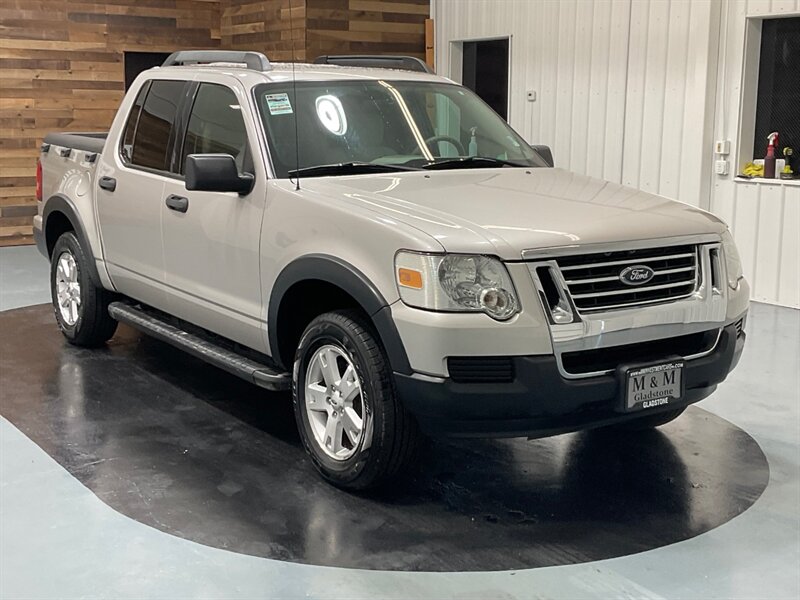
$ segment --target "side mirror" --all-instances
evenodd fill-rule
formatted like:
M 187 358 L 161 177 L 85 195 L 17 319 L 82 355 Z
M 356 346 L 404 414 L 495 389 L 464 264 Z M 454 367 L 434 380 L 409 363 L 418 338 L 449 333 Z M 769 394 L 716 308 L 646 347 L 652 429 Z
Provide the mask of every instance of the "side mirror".
M 551 150 L 549 146 L 543 145 L 533 145 L 532 147 L 540 156 L 547 164 L 550 167 L 554 167 L 554 162 Z
M 229 154 L 191 154 L 186 157 L 185 174 L 185 184 L 187 190 L 201 191 L 234 192 L 244 195 L 252 190 L 254 183 L 254 176 L 248 173 L 239 174 L 234 158 Z

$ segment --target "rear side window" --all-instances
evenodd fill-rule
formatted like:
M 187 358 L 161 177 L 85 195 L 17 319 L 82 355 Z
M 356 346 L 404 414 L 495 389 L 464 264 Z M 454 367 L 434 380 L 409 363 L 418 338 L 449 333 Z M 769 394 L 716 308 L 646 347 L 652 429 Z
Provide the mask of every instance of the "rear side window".
M 240 172 L 244 171 L 247 158 L 247 136 L 241 108 L 234 92 L 226 86 L 215 84 L 201 83 L 197 91 L 186 131 L 181 163 L 181 172 L 185 171 L 185 157 L 191 154 L 223 153 L 233 155 Z
M 132 159 L 133 142 L 136 129 L 141 110 L 143 104 L 149 88 L 149 81 L 141 89 L 129 114 L 123 135 L 121 149 L 121 154 L 122 158 L 125 163 L 130 163 Z
M 171 133 L 174 126 L 178 107 L 183 94 L 185 82 L 181 81 L 152 81 L 141 109 L 133 138 L 130 162 L 133 165 L 161 171 L 169 171 L 171 159 L 169 150 Z

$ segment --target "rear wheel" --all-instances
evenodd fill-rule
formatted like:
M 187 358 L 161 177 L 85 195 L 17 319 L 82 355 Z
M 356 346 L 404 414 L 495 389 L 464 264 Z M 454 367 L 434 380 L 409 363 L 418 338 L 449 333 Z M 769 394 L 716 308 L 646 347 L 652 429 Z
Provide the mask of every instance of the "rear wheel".
M 651 429 L 669 423 L 678 417 L 686 410 L 686 406 L 678 409 L 670 410 L 640 417 L 629 421 L 610 426 L 616 429 L 628 431 L 638 431 Z
M 398 475 L 413 464 L 422 438 L 415 421 L 402 405 L 397 395 L 387 359 L 369 323 L 356 311 L 337 311 L 324 314 L 313 320 L 304 333 L 296 353 L 293 389 L 295 416 L 303 443 L 315 466 L 325 479 L 340 487 L 354 490 L 375 487 Z
M 112 296 L 109 292 L 94 285 L 89 272 L 89 260 L 73 232 L 66 232 L 59 237 L 55 244 L 51 257 L 51 295 L 56 319 L 63 334 L 69 342 L 75 345 L 91 347 L 101 345 L 113 336 L 118 323 L 110 317 L 107 309 Z

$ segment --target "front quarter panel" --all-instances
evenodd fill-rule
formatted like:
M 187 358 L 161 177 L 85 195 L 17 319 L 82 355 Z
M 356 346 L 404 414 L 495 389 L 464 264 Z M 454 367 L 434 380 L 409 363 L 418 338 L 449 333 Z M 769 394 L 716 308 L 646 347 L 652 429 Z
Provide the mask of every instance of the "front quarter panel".
M 296 260 L 311 255 L 328 255 L 360 272 L 376 289 L 388 305 L 399 300 L 394 271 L 394 258 L 397 251 L 403 249 L 432 252 L 443 252 L 443 246 L 430 236 L 408 225 L 354 203 L 344 202 L 335 196 L 303 189 L 297 190 L 292 182 L 285 180 L 272 180 L 269 185 L 261 239 L 261 272 L 265 295 L 264 320 L 268 321 L 268 307 L 274 299 L 270 297 L 277 278 L 286 267 Z

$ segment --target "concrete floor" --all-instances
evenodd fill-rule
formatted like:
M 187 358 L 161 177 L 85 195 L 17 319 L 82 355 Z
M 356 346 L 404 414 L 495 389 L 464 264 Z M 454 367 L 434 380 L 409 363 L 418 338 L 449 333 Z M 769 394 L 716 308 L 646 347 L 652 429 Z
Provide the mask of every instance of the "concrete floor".
M 265 598 L 439 598 L 482 599 L 531 598 L 800 598 L 800 311 L 754 303 L 748 323 L 748 343 L 740 366 L 713 396 L 699 405 L 746 431 L 759 443 L 770 465 L 769 485 L 754 505 L 735 518 L 696 537 L 664 547 L 617 558 L 581 564 L 487 573 L 421 573 L 370 571 L 302 565 L 240 554 L 176 537 L 125 516 L 111 508 L 6 419 L 0 419 L 0 598 Z M 33 248 L 0 249 L 0 310 L 49 301 L 46 264 Z M 9 401 L 0 387 L 0 410 Z
M 32 245 L 23 247 L 8 247 L 0 248 L 0 311 L 42 303 L 50 301 L 49 278 L 49 265 L 42 255 Z

